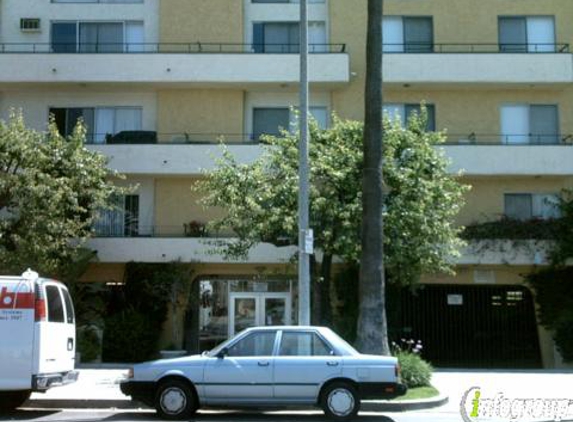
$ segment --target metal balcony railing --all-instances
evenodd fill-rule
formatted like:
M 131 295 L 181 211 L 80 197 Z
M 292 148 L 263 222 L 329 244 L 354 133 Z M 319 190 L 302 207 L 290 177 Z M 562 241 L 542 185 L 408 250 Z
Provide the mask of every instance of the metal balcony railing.
M 533 145 L 540 146 L 573 146 L 573 134 L 546 134 L 542 135 L 534 134 L 484 134 L 472 132 L 468 134 L 456 134 L 448 133 L 447 138 L 446 145 L 470 145 L 515 146 L 529 146 Z
M 392 54 L 399 53 L 470 53 L 523 53 L 570 53 L 569 43 L 553 43 L 549 44 L 541 43 L 528 43 L 518 44 L 496 43 L 433 43 L 429 42 L 425 43 L 417 43 L 397 44 L 387 43 L 383 45 L 383 49 L 384 53 Z
M 197 133 L 190 132 L 180 133 L 158 133 L 149 131 L 126 131 L 114 135 L 108 134 L 98 134 L 88 133 L 86 137 L 86 144 L 91 145 L 158 145 L 162 146 L 179 145 L 214 145 L 222 143 L 230 145 L 249 145 L 266 144 L 260 135 L 239 133 L 207 133 L 203 132 Z M 446 145 L 532 145 L 549 146 L 554 145 L 573 146 L 573 134 L 492 134 L 471 132 L 466 134 L 452 133 L 447 133 Z
M 204 224 L 199 223 L 193 224 L 195 222 L 177 225 L 141 225 L 136 221 L 132 221 L 128 224 L 108 223 L 98 223 L 94 229 L 93 232 L 95 238 L 212 238 L 229 238 L 233 237 L 228 233 L 206 231 Z
M 215 43 L 193 42 L 191 43 L 0 43 L 0 53 L 43 53 L 66 54 L 174 54 L 255 54 L 263 53 L 288 54 L 298 54 L 299 44 L 276 44 L 268 43 L 262 44 L 230 43 Z M 346 45 L 341 43 L 333 44 L 323 44 L 311 43 L 309 47 L 309 53 L 317 54 L 338 53 L 345 53 Z
M 187 144 L 200 145 L 217 144 L 222 143 L 240 145 L 251 145 L 264 142 L 258 136 L 253 134 L 237 133 L 224 133 L 214 132 L 210 133 L 202 132 L 198 133 L 190 132 L 175 132 L 159 133 L 152 131 L 124 131 L 116 134 L 102 133 L 86 133 L 86 144 L 91 145 L 140 145 L 147 144 L 170 145 L 183 145 Z

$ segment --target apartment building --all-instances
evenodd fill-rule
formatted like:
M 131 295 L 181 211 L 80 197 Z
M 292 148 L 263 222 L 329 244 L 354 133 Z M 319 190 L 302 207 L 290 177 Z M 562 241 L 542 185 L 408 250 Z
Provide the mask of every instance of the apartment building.
M 249 325 L 296 322 L 297 282 L 289 262 L 295 248 L 262 244 L 253 249 L 246 261 L 230 262 L 206 251 L 202 227 L 217 211 L 203 211 L 190 187 L 205 169 L 211 169 L 220 151 L 215 142 L 222 136 L 236 158 L 247 163 L 259 155 L 258 137 L 291 123 L 289 107 L 298 104 L 298 34 L 299 6 L 297 0 L 0 0 L 0 108 L 4 117 L 10 108 L 22 108 L 29 125 L 42 130 L 52 112 L 62 133 L 69 132 L 80 116 L 88 125 L 88 147 L 107 155 L 113 168 L 127 175 L 126 183 L 139 185 L 136 192 L 120 199 L 120 210 L 103 215 L 90 246 L 98 251 L 98 259 L 84 277 L 89 282 L 122 282 L 126 262 L 167 263 L 178 259 L 196 266 L 194 286 L 201 299 L 195 320 L 198 346 L 203 349 Z M 458 224 L 492 221 L 505 215 L 519 219 L 550 218 L 557 212 L 551 202 L 562 188 L 573 187 L 573 57 L 568 46 L 573 40 L 573 3 L 569 0 L 386 0 L 384 23 L 384 99 L 386 112 L 403 120 L 424 101 L 428 106 L 429 129 L 447 129 L 448 143 L 444 148 L 452 160 L 451 172 L 464 171 L 463 181 L 473 186 Z M 441 365 L 485 365 L 553 368 L 563 365 L 549 333 L 537 324 L 532 294 L 523 284 L 523 275 L 548 261 L 542 246 L 517 249 L 499 242 L 496 248 L 480 248 L 480 242 L 471 242 L 456 263 L 456 276 L 424 276 L 425 293 L 404 299 L 401 333 L 423 338 L 431 359 Z M 365 70 L 366 0 L 309 0 L 309 18 L 311 113 L 325 127 L 332 111 L 345 118 L 362 119 Z M 252 311 L 246 321 L 242 315 L 245 309 Z

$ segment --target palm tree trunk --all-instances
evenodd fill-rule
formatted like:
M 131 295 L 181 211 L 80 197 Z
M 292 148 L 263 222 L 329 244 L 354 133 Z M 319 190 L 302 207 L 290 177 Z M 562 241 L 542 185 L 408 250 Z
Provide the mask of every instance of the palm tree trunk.
M 362 255 L 360 269 L 359 292 L 360 308 L 357 331 L 357 346 L 363 353 L 389 354 L 385 305 L 385 284 L 383 254 L 383 220 L 382 216 L 383 202 L 382 142 L 383 138 L 382 115 L 382 28 L 383 0 L 368 0 L 367 53 L 365 99 L 364 152 L 363 189 Z

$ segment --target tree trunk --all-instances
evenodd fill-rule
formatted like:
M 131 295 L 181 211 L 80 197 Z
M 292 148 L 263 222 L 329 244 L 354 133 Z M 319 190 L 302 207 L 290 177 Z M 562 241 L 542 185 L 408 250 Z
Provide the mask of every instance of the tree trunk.
M 360 310 L 357 329 L 357 346 L 363 353 L 390 354 L 387 336 L 387 325 L 385 307 L 385 286 L 383 252 L 383 187 L 382 154 L 383 129 L 382 124 L 382 22 L 383 0 L 368 0 L 368 18 L 366 55 L 367 59 L 365 97 L 364 154 L 363 188 L 362 254 L 360 267 L 359 290 Z
M 331 278 L 332 256 L 325 254 L 323 257 L 322 262 L 318 263 L 314 254 L 311 257 L 310 266 L 311 270 L 312 290 L 311 301 L 312 299 L 311 314 L 311 324 L 331 327 L 332 317 L 331 282 Z
M 311 325 L 320 325 L 322 316 L 322 289 L 321 289 L 319 272 L 317 270 L 317 263 L 315 255 L 310 255 L 310 271 L 312 288 L 311 289 Z
M 321 311 L 321 325 L 331 327 L 332 323 L 332 309 L 331 286 L 332 255 L 325 254 L 322 261 L 320 274 L 321 282 L 320 288 L 321 290 L 322 307 Z

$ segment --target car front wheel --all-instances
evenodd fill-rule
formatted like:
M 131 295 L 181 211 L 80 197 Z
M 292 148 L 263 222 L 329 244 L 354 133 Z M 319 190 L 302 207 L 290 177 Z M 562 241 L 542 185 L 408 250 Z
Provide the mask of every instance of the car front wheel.
M 348 383 L 342 382 L 334 382 L 325 387 L 321 396 L 321 406 L 327 417 L 336 420 L 348 420 L 356 416 L 360 407 L 360 398 L 355 387 Z
M 182 380 L 173 379 L 163 382 L 159 387 L 156 394 L 155 406 L 158 413 L 162 418 L 174 420 L 187 419 L 198 409 L 198 401 L 195 393 L 193 389 L 189 384 Z

